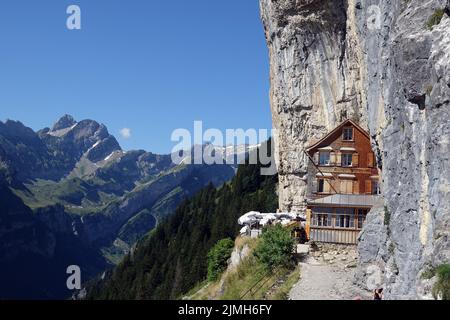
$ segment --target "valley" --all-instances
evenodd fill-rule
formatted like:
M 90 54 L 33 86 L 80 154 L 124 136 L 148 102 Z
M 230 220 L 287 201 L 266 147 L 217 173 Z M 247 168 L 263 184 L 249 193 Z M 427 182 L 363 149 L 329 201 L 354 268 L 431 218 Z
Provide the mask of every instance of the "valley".
M 53 261 L 67 261 L 80 265 L 85 280 L 120 262 L 138 240 L 153 229 L 161 219 L 172 213 L 181 202 L 209 184 L 219 186 L 235 175 L 235 165 L 209 165 L 200 163 L 195 165 L 173 164 L 170 155 L 159 155 L 140 150 L 124 152 L 114 137 L 109 134 L 105 126 L 91 120 L 76 121 L 68 114 L 57 121 L 52 129 L 46 128 L 36 133 L 19 122 L 9 121 L 0 124 L 0 167 L 3 205 L 8 205 L 7 210 L 1 210 L 0 227 L 0 237 L 4 249 L 0 260 L 14 267 L 21 258 L 28 262 L 22 265 L 50 265 L 49 269 L 61 272 L 63 266 Z M 48 289 L 48 294 L 37 294 L 36 297 L 62 298 L 69 293 L 64 290 L 65 282 L 60 277 L 48 281 L 48 287 L 57 286 L 59 290 Z M 33 238 L 24 238 L 21 234 L 29 227 L 35 233 L 41 233 L 37 244 Z M 16 273 L 12 269 L 1 274 L 8 280 Z M 2 286 L 1 296 L 8 296 L 8 286 Z M 14 241 L 19 241 L 21 245 L 13 249 L 5 249 L 13 245 Z M 42 290 L 47 291 L 46 286 L 41 284 Z

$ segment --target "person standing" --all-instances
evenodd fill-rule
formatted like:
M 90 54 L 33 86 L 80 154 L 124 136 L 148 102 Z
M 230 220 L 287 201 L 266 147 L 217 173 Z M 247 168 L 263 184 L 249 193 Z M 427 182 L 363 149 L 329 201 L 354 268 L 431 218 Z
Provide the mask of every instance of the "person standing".
M 374 300 L 383 300 L 383 288 L 379 288 L 381 289 L 375 289 L 374 292 Z

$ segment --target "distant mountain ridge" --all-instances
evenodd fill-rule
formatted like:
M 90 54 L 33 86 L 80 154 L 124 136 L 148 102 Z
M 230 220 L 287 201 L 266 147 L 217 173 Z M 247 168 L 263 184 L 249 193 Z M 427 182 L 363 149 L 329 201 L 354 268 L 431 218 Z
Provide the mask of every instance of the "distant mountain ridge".
M 86 159 L 94 163 L 106 157 L 115 151 L 121 151 L 121 147 L 115 138 L 110 134 L 105 126 L 92 120 L 84 120 L 76 123 L 72 116 L 65 115 L 55 123 L 52 129 L 46 128 L 35 133 L 32 129 L 26 127 L 21 122 L 8 120 L 4 123 L 0 121 L 0 151 L 1 161 L 5 162 L 13 171 L 19 180 L 39 179 L 59 180 L 71 172 L 80 160 Z
M 0 213 L 0 262 L 9 266 L 9 272 L 0 274 L 0 298 L 18 297 L 35 298 L 60 298 L 66 296 L 63 265 L 67 262 L 73 264 L 79 263 L 85 277 L 90 277 L 103 270 L 111 263 L 117 263 L 131 248 L 135 242 L 155 227 L 157 220 L 173 212 L 179 203 L 210 183 L 217 187 L 235 176 L 236 165 L 174 164 L 170 155 L 159 155 L 141 150 L 125 152 L 104 125 L 92 120 L 76 121 L 71 115 L 64 115 L 53 126 L 36 132 L 17 121 L 0 122 L 0 196 L 6 200 Z M 23 276 L 20 281 L 28 282 L 34 290 L 11 292 L 20 285 L 10 280 L 18 277 L 14 273 L 20 266 L 36 264 L 46 266 L 61 276 L 53 278 L 51 271 L 42 277 L 47 281 L 42 283 Z M 40 239 L 29 236 L 30 232 Z M 21 246 L 14 246 L 15 241 Z

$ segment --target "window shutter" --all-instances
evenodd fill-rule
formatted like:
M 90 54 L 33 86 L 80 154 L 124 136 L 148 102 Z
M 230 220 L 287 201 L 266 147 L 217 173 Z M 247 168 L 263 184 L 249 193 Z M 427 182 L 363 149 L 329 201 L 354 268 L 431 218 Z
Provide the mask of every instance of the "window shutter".
M 335 152 L 331 152 L 330 155 L 330 162 L 332 166 L 336 164 L 337 163 L 336 158 L 336 154 Z
M 367 165 L 369 168 L 373 168 L 374 166 L 374 154 L 375 153 L 372 152 L 368 153 L 367 164 Z
M 331 192 L 331 188 L 330 185 L 331 181 L 327 179 L 324 179 L 324 191 L 325 193 L 329 193 Z
M 359 194 L 359 181 L 357 180 L 353 182 L 353 194 Z
M 370 180 L 366 180 L 365 187 L 365 193 L 368 194 L 372 194 L 372 181 Z
M 315 152 L 313 156 L 313 158 L 314 164 L 318 165 L 319 163 L 319 152 Z
M 337 153 L 336 154 L 336 165 L 338 166 L 342 166 L 342 162 L 341 153 L 339 152 Z
M 352 194 L 353 192 L 353 181 L 349 180 L 341 180 L 340 193 L 343 194 Z
M 352 167 L 359 167 L 359 155 L 358 153 L 354 153 L 352 156 Z

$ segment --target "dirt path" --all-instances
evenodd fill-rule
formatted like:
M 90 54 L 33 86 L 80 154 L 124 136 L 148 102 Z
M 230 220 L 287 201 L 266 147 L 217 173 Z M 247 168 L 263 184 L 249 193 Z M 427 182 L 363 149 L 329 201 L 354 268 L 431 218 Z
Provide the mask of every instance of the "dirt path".
M 304 262 L 300 263 L 301 267 L 301 279 L 293 288 L 290 293 L 290 300 L 351 300 L 359 296 L 362 300 L 371 299 L 371 293 L 362 290 L 353 283 L 354 271 L 355 273 L 356 253 L 353 249 L 346 250 L 322 251 L 307 257 Z

